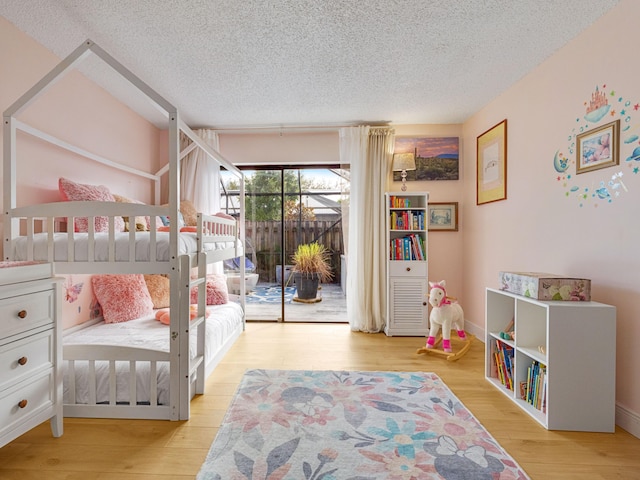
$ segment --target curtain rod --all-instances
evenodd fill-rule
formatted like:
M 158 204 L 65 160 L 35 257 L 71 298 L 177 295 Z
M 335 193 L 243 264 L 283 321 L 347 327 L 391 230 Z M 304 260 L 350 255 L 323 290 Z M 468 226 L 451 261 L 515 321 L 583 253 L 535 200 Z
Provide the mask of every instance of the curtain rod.
M 241 127 L 236 126 L 204 127 L 197 128 L 210 128 L 219 133 L 254 133 L 258 132 L 265 133 L 281 133 L 298 131 L 298 132 L 331 131 L 337 131 L 341 128 L 362 126 L 381 127 L 385 127 L 390 126 L 388 122 L 372 121 L 374 122 L 364 122 L 337 124 L 281 125 L 260 125 Z

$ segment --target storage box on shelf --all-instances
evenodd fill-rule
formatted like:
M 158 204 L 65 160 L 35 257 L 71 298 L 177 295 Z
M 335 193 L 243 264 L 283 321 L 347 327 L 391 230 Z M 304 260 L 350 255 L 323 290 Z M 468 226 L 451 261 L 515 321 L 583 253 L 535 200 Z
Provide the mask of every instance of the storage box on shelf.
M 590 301 L 591 297 L 590 293 L 591 281 L 588 279 L 572 278 L 561 275 L 533 272 L 499 272 L 500 289 L 524 296 L 542 300 L 573 301 Z
M 60 281 L 52 276 L 52 267 L 48 264 L 1 262 L 0 269 L 0 447 L 6 444 L 46 420 L 50 419 L 53 436 L 61 436 L 63 431 L 61 357 L 60 329 L 58 324 L 60 316 Z
M 428 293 L 427 224 L 428 193 L 422 192 L 411 193 L 403 192 L 389 192 L 385 194 L 387 223 L 386 236 L 388 249 L 387 268 L 388 319 L 385 329 L 386 335 L 423 336 L 428 332 L 428 322 L 427 297 Z
M 486 292 L 485 333 L 485 378 L 548 430 L 613 432 L 615 428 L 615 377 L 616 307 L 595 302 L 570 302 L 542 301 L 499 290 L 488 288 Z M 502 334 L 513 320 L 514 339 Z

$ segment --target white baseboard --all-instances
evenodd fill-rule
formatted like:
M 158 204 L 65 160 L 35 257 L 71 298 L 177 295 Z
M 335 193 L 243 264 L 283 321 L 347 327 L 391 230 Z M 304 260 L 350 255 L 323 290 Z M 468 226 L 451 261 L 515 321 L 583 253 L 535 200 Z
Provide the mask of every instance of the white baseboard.
M 485 337 L 485 333 L 484 328 L 480 327 L 475 324 L 465 321 L 464 328 L 465 326 L 465 331 L 472 334 L 479 340 L 483 343 L 484 343 Z
M 615 417 L 616 421 L 616 425 L 625 430 L 635 437 L 640 438 L 640 415 L 618 404 L 617 403 Z

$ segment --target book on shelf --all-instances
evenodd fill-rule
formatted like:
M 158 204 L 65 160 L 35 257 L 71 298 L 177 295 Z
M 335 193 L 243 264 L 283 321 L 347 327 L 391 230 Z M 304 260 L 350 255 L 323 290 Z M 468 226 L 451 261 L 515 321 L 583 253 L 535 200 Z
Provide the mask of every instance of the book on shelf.
M 407 197 L 390 196 L 389 198 L 390 202 L 390 208 L 410 208 L 410 199 Z
M 426 260 L 424 239 L 419 235 L 411 234 L 400 238 L 395 238 L 390 240 L 389 251 L 389 256 L 390 260 L 413 260 L 422 261 Z
M 392 211 L 390 214 L 390 230 L 424 230 L 425 220 L 423 211 L 413 211 L 407 210 L 402 212 Z
M 524 400 L 538 410 L 545 412 L 546 410 L 546 392 L 547 386 L 546 365 L 542 364 L 534 359 L 527 370 L 527 384 L 525 390 Z
M 502 384 L 510 390 L 514 391 L 513 377 L 514 379 L 514 349 L 509 345 L 501 341 L 496 339 L 495 342 L 494 356 L 499 372 L 499 378 Z

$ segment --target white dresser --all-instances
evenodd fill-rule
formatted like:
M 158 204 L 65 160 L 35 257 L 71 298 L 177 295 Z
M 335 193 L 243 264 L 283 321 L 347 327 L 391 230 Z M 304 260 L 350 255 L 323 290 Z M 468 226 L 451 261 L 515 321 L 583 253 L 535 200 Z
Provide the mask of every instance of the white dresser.
M 53 277 L 51 264 L 34 264 L 11 262 L 0 262 L 0 340 L 0 447 L 50 418 L 53 435 L 57 437 L 63 434 L 61 328 L 59 324 L 61 304 L 61 281 Z

